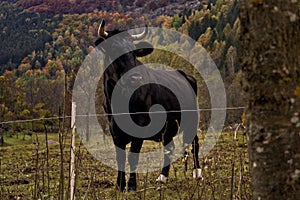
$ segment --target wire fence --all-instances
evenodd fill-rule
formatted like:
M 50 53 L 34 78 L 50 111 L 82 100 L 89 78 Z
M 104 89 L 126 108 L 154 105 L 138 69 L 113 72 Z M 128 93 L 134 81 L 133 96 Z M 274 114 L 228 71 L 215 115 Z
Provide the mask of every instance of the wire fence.
M 71 199 L 72 196 L 76 196 L 76 199 L 137 199 L 165 199 L 169 196 L 175 199 L 212 199 L 218 197 L 217 199 L 251 199 L 251 195 L 247 149 L 245 146 L 245 138 L 244 134 L 236 134 L 240 125 L 235 131 L 234 137 L 232 132 L 225 132 L 217 145 L 208 156 L 201 160 L 202 174 L 203 178 L 202 181 L 196 181 L 192 179 L 192 156 L 188 157 L 188 166 L 187 171 L 181 159 L 171 164 L 170 177 L 170 181 L 165 185 L 155 184 L 154 182 L 160 171 L 142 173 L 137 176 L 138 188 L 137 192 L 119 193 L 115 188 L 116 170 L 101 163 L 77 140 L 76 149 L 70 146 L 72 141 L 70 135 L 64 134 L 63 141 L 59 141 L 57 134 L 53 135 L 49 135 L 48 139 L 38 134 L 34 137 L 27 140 L 32 141 L 30 145 L 21 145 L 13 146 L 2 151 L 2 155 L 0 177 L 0 199 L 6 200 L 19 198 L 24 199 Z M 72 178 L 70 171 L 72 162 L 70 154 L 75 150 L 75 188 L 71 183 Z M 159 143 L 155 146 L 151 143 L 146 143 L 144 148 L 160 148 Z M 57 141 L 55 144 L 48 143 L 48 141 Z M 13 176 L 8 176 L 11 174 L 17 174 Z M 60 143 L 63 149 L 60 149 Z M 181 194 L 181 198 L 177 197 Z
M 9 199 L 5 197 L 15 193 L 18 198 L 19 191 L 23 191 L 23 198 L 32 199 L 42 199 L 46 197 L 53 197 L 61 199 L 82 199 L 107 199 L 108 195 L 110 200 L 114 194 L 118 195 L 114 189 L 112 181 L 113 168 L 108 168 L 104 165 L 98 162 L 82 145 L 80 140 L 75 141 L 75 128 L 71 133 L 65 130 L 58 134 L 48 135 L 49 131 L 45 130 L 43 138 L 38 134 L 30 138 L 34 146 L 27 147 L 19 146 L 15 148 L 10 148 L 2 153 L 7 159 L 0 160 L 0 199 Z M 247 167 L 247 157 L 246 148 L 242 148 L 245 142 L 244 135 L 237 133 L 243 125 L 239 124 L 233 128 L 234 134 L 225 133 L 217 147 L 213 149 L 210 158 L 204 158 L 201 164 L 203 168 L 203 181 L 191 182 L 182 162 L 177 161 L 172 164 L 171 178 L 174 180 L 167 186 L 157 186 L 151 183 L 157 176 L 157 172 L 148 172 L 144 175 L 142 174 L 138 176 L 139 183 L 144 182 L 143 189 L 138 191 L 133 195 L 140 195 L 140 199 L 148 199 L 153 196 L 158 194 L 163 196 L 169 193 L 174 193 L 174 188 L 185 188 L 184 191 L 195 191 L 193 192 L 182 193 L 176 190 L 177 194 L 183 197 L 179 199 L 193 199 L 191 193 L 198 195 L 196 199 L 210 199 L 222 195 L 222 199 L 235 199 L 231 196 L 235 195 L 241 199 L 250 199 L 250 186 L 249 170 L 243 170 Z M 101 117 L 121 115 L 153 114 L 187 112 L 226 111 L 243 111 L 246 107 L 240 106 L 238 107 L 212 108 L 201 108 L 194 110 L 177 110 L 145 112 L 111 113 L 113 114 L 100 113 L 92 114 L 74 114 L 72 107 L 72 116 L 56 116 L 40 118 L 5 121 L 0 122 L 0 126 L 14 126 L 14 123 L 24 123 L 24 124 L 33 122 L 44 123 L 48 120 L 57 120 L 72 119 L 84 117 Z M 3 178 L 5 174 L 13 174 L 19 172 L 17 178 Z M 153 149 L 152 143 L 147 143 L 145 149 L 149 148 Z M 14 152 L 16 148 L 22 148 L 22 153 L 18 153 Z M 29 183 L 21 185 L 15 184 L 23 180 Z M 54 145 L 47 144 L 50 140 L 57 141 Z M 221 162 L 226 167 L 220 168 L 216 167 Z M 132 199 L 125 194 L 121 193 L 125 199 Z M 102 148 L 97 142 L 95 148 Z M 72 121 L 70 127 L 75 127 Z M 27 188 L 32 188 L 31 194 Z M 188 162 L 192 163 L 192 156 Z M 223 179 L 232 180 L 224 182 Z M 102 147 L 107 151 L 106 146 Z M 19 189 L 14 191 L 15 187 Z M 220 191 L 227 191 L 226 193 Z
M 238 106 L 240 107 L 235 107 L 215 108 L 204 108 L 193 110 L 178 110 L 162 111 L 142 112 L 131 112 L 125 113 L 127 112 L 121 113 L 106 113 L 94 114 L 76 115 L 76 117 L 101 117 L 112 116 L 131 115 L 151 114 L 164 114 L 173 113 L 192 112 L 212 111 L 218 111 L 237 110 L 242 110 L 246 108 L 242 106 Z M 38 121 L 53 120 L 58 120 L 72 118 L 72 116 L 54 116 L 50 117 L 47 117 L 31 119 L 13 120 L 8 121 L 4 121 L 0 122 L 0 125 L 10 124 L 17 123 L 25 123 Z

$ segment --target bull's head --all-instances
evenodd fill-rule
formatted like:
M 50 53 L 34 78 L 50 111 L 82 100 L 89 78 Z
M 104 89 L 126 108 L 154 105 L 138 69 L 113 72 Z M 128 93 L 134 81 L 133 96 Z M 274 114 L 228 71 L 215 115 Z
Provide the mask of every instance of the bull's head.
M 149 42 L 141 41 L 136 44 L 133 42 L 135 41 L 144 39 L 148 33 L 148 27 L 146 26 L 142 33 L 134 35 L 130 34 L 126 31 L 121 31 L 117 30 L 111 31 L 105 31 L 105 22 L 103 19 L 98 29 L 98 38 L 95 43 L 98 49 L 104 53 L 105 65 L 109 67 L 106 70 L 105 82 L 113 87 L 120 80 L 121 85 L 123 89 L 123 93 L 127 89 L 125 88 L 134 87 L 142 84 L 146 77 L 145 71 L 140 68 L 136 68 L 135 70 L 130 70 L 138 66 L 142 66 L 144 64 L 137 60 L 137 57 L 145 56 L 149 54 L 153 51 L 153 47 Z
M 134 67 L 142 65 L 137 59 L 137 57 L 141 57 L 150 54 L 153 50 L 153 46 L 149 43 L 142 41 L 136 44 L 133 42 L 144 39 L 147 35 L 148 31 L 147 25 L 142 33 L 133 35 L 125 31 L 123 32 L 118 30 L 108 31 L 105 30 L 105 22 L 106 21 L 102 20 L 98 29 L 98 38 L 95 43 L 98 49 L 99 49 L 104 53 L 106 61 L 112 63 L 109 69 L 116 79 L 118 79 L 125 73 Z M 142 78 L 137 71 L 136 73 L 131 76 L 129 81 L 138 81 Z
M 140 57 L 145 56 L 151 53 L 152 53 L 153 49 L 152 45 L 146 42 L 142 42 L 135 44 L 134 45 L 133 41 L 136 41 L 144 39 L 147 36 L 148 32 L 148 27 L 146 26 L 143 32 L 139 34 L 132 35 L 126 32 L 123 32 L 119 37 L 117 36 L 115 35 L 122 33 L 122 31 L 116 30 L 110 31 L 106 31 L 105 28 L 105 22 L 102 18 L 102 20 L 98 29 L 98 38 L 95 43 L 96 46 L 113 36 L 116 36 L 112 41 L 111 39 L 111 44 L 105 47 L 109 47 L 113 48 L 109 50 L 116 51 L 118 50 L 132 48 L 132 50 L 135 56 Z M 106 52 L 107 50 L 101 49 Z M 143 47 L 145 48 L 140 48 Z
M 106 38 L 110 36 L 112 36 L 107 32 L 105 30 L 105 22 L 102 18 L 102 20 L 99 26 L 98 31 L 98 36 L 101 37 Z M 131 35 L 131 38 L 134 40 L 140 40 L 144 38 L 145 38 L 146 34 L 147 36 L 148 30 L 147 25 L 145 29 L 142 33 L 135 35 Z

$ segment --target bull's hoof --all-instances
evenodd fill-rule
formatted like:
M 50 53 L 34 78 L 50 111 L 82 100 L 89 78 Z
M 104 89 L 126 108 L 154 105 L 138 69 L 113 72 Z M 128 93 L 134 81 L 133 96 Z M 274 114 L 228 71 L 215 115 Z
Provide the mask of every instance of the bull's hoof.
M 168 178 L 162 174 L 160 174 L 160 176 L 156 179 L 156 183 L 166 183 Z
M 134 191 L 136 191 L 137 188 L 136 185 L 134 186 L 128 186 L 127 188 L 127 192 Z
M 196 168 L 198 169 L 194 169 L 193 172 L 193 178 L 196 179 L 203 180 L 202 173 L 202 169 L 200 168 Z
M 136 181 L 128 181 L 128 183 L 127 192 L 134 191 L 136 191 L 137 187 Z

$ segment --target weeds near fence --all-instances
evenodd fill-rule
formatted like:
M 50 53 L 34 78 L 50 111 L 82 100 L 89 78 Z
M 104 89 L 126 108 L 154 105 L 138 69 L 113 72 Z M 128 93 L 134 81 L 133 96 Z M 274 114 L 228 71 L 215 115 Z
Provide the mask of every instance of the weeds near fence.
M 192 171 L 193 163 L 191 158 L 188 159 L 187 171 L 185 171 L 185 166 L 180 159 L 172 164 L 170 172 L 169 181 L 165 184 L 155 184 L 154 182 L 160 172 L 149 172 L 137 175 L 138 188 L 136 192 L 122 193 L 115 190 L 116 170 L 108 167 L 96 160 L 86 149 L 82 144 L 79 138 L 76 138 L 76 153 L 75 151 L 76 166 L 75 195 L 77 199 L 195 199 L 251 199 L 250 181 L 247 150 L 246 137 L 242 131 L 234 132 L 234 130 L 222 133 L 217 144 L 212 150 L 201 162 L 204 181 L 197 181 L 192 178 Z M 44 125 L 44 132 L 25 136 L 24 140 L 16 134 L 4 133 L 5 144 L 0 150 L 0 199 L 69 199 L 70 181 L 70 154 L 71 136 L 69 131 L 62 130 L 60 133 L 49 133 L 46 123 Z M 151 149 L 160 147 L 158 143 L 147 142 L 143 150 Z M 199 135 L 203 142 L 204 135 L 199 133 Z

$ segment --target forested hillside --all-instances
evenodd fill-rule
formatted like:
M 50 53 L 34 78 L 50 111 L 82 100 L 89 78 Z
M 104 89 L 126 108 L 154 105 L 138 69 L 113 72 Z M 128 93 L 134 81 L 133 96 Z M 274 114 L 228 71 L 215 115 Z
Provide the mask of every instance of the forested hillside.
M 64 1 L 57 4 L 50 0 L 46 1 L 34 0 L 30 1 L 17 1 L 13 3 L 1 3 L 0 14 L 1 39 L 0 70 L 0 121 L 41 117 L 58 115 L 63 105 L 65 81 L 69 94 L 77 71 L 87 54 L 92 50 L 100 19 L 105 17 L 109 29 L 120 28 L 124 29 L 142 26 L 146 24 L 171 29 L 175 29 L 190 36 L 201 44 L 209 52 L 222 74 L 227 91 L 229 106 L 240 106 L 244 103 L 240 95 L 239 78 L 239 65 L 237 61 L 237 57 L 239 50 L 238 35 L 239 25 L 237 0 L 220 0 L 207 2 L 189 1 L 145 1 L 141 0 L 131 1 L 97 1 L 98 7 L 94 5 L 92 1 Z M 152 60 L 159 59 L 160 55 L 155 52 L 145 59 Z M 241 113 L 235 112 L 230 118 L 239 120 Z M 177 10 L 172 9 L 176 5 Z
M 35 50 L 39 49 L 43 49 L 45 47 L 45 43 L 52 40 L 52 33 L 60 20 L 58 16 L 46 15 L 41 15 L 37 13 L 33 12 L 25 12 L 21 9 L 13 6 L 9 4 L 3 3 L 0 8 L 0 30 L 2 30 L 0 37 L 1 44 L 0 55 L 0 75 L 6 70 L 13 70 L 20 62 L 22 58 L 23 58 Z M 41 63 L 41 65 L 45 65 L 45 63 Z
M 144 11 L 142 15 L 149 14 L 149 10 L 153 11 L 163 7 L 171 6 L 174 9 L 180 10 L 182 6 L 184 6 L 186 2 L 195 2 L 189 5 L 197 4 L 201 1 L 189 0 L 190 1 L 182 0 L 127 0 L 66 0 L 57 1 L 53 0 L 17 0 L 17 5 L 27 10 L 33 11 L 41 13 L 62 14 L 78 14 L 95 12 L 102 11 L 113 12 L 117 12 L 125 14 L 132 14 L 134 13 L 140 15 L 140 11 Z M 164 13 L 168 15 L 172 13 L 170 13 Z M 209 2 L 216 2 L 213 0 Z

